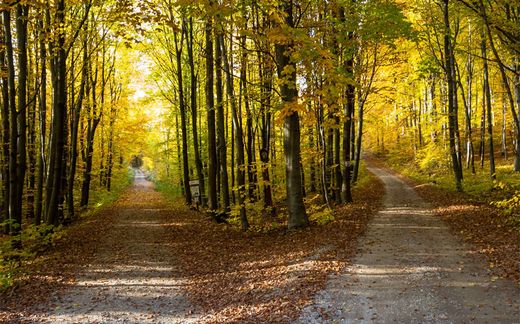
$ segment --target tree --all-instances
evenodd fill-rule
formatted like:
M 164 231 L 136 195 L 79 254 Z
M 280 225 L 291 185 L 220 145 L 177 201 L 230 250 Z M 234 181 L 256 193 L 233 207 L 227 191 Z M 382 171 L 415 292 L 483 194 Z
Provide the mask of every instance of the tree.
M 298 92 L 296 82 L 296 66 L 295 62 L 291 60 L 290 54 L 295 50 L 293 41 L 289 35 L 286 35 L 286 39 L 280 42 L 275 45 L 276 60 L 278 76 L 282 81 L 280 87 L 280 92 L 281 98 L 284 104 L 283 110 L 284 118 L 284 150 L 286 165 L 286 186 L 288 213 L 288 225 L 289 229 L 293 229 L 308 226 L 308 219 L 303 201 L 302 185 L 301 180 L 300 131 L 298 108 Z M 291 0 L 283 3 L 280 7 L 282 13 L 283 19 L 280 23 L 279 28 L 286 33 L 289 33 L 295 26 L 293 14 L 293 1 Z

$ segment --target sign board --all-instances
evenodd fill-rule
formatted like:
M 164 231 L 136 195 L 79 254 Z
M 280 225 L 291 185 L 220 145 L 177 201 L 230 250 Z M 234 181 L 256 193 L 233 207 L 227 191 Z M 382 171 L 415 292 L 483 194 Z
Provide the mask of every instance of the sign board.
M 199 203 L 201 202 L 200 199 L 200 187 L 199 180 L 192 180 L 190 181 L 189 182 L 190 190 L 193 198 Z

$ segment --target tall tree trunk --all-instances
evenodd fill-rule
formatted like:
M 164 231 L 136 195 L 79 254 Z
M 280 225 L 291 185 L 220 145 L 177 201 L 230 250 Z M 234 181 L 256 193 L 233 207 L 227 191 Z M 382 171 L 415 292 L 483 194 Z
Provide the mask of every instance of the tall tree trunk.
M 88 58 L 87 36 L 85 36 L 85 40 L 83 44 L 83 60 L 82 75 L 78 97 L 75 103 L 75 106 L 72 112 L 71 121 L 71 142 L 70 153 L 69 170 L 67 182 L 68 198 L 68 205 L 67 203 L 69 217 L 74 218 L 74 186 L 78 153 L 78 138 L 80 118 L 85 92 L 85 85 L 88 74 L 87 64 Z
M 296 79 L 296 64 L 291 61 L 291 54 L 295 49 L 294 44 L 290 39 L 282 43 L 275 44 L 275 54 L 279 79 L 285 80 L 280 84 L 280 90 L 281 98 L 285 106 L 284 109 L 288 110 L 284 119 L 284 149 L 286 165 L 286 185 L 288 214 L 288 228 L 291 229 L 308 226 L 309 222 L 303 201 L 301 178 L 300 133 L 300 128 L 298 111 L 292 109 L 291 105 L 297 104 L 298 94 Z M 293 0 L 289 0 L 280 5 L 285 15 L 285 24 L 290 28 L 294 28 L 293 5 Z
M 217 104 L 216 108 L 217 112 L 217 125 L 218 147 L 221 187 L 221 192 L 222 208 L 226 214 L 229 210 L 230 203 L 228 174 L 227 165 L 227 148 L 225 132 L 225 118 L 224 111 L 223 92 L 222 69 L 222 48 L 223 44 L 221 44 L 222 40 L 221 31 L 216 31 L 216 38 L 215 64 L 216 68 L 216 90 Z
M 481 44 L 481 53 L 483 61 L 483 71 L 484 85 L 483 83 L 485 100 L 484 104 L 486 105 L 487 122 L 488 140 L 489 152 L 490 174 L 491 179 L 496 179 L 495 165 L 494 152 L 493 129 L 492 113 L 491 98 L 491 93 L 489 81 L 489 74 L 488 67 L 487 54 L 486 41 L 484 35 Z
M 507 144 L 507 123 L 508 125 L 507 118 L 507 99 L 505 95 L 504 93 L 502 96 L 502 112 L 501 143 L 501 153 L 505 161 L 506 160 L 508 159 Z M 505 89 L 505 84 L 504 87 Z
M 472 174 L 475 174 L 475 163 L 474 150 L 473 137 L 472 118 L 473 112 L 472 107 L 473 89 L 473 75 L 474 71 L 473 55 L 470 53 L 468 53 L 468 57 L 466 65 L 466 81 L 467 93 L 465 103 L 466 134 L 467 157 L 466 164 L 467 168 L 471 169 Z M 469 41 L 471 44 L 472 37 L 472 33 L 470 28 L 469 35 Z M 461 84 L 462 82 L 460 81 L 461 89 L 463 89 Z M 459 80 L 461 79 L 459 72 Z
M 51 72 L 53 73 L 53 113 L 51 142 L 49 154 L 49 169 L 48 182 L 46 197 L 46 223 L 50 225 L 57 225 L 61 220 L 63 212 L 61 208 L 64 201 L 65 189 L 63 185 L 63 178 L 66 167 L 65 162 L 66 133 L 67 111 L 67 67 L 66 62 L 67 58 L 67 54 L 65 46 L 65 30 L 59 29 L 57 40 L 53 45 L 53 50 L 56 54 L 53 60 Z M 65 24 L 65 0 L 56 0 L 56 19 L 55 23 L 60 26 Z
M 27 33 L 27 29 L 29 6 L 27 5 L 18 4 L 16 8 L 17 51 L 18 55 L 18 89 L 17 87 L 18 111 L 17 115 L 18 121 L 18 128 L 17 151 L 18 156 L 17 173 L 17 180 L 18 182 L 16 196 L 16 214 L 15 218 L 17 223 L 21 226 L 22 220 L 22 214 L 23 198 L 25 177 L 27 166 L 27 89 L 28 72 Z
M 175 51 L 176 53 L 177 71 L 178 91 L 181 122 L 182 149 L 183 165 L 183 178 L 185 201 L 187 205 L 192 205 L 192 197 L 189 182 L 189 175 L 188 152 L 187 136 L 186 113 L 186 108 L 184 94 L 184 89 L 182 67 L 182 56 L 184 37 L 184 33 L 181 33 L 180 40 L 178 40 L 177 32 L 174 32 Z M 185 30 L 185 21 L 183 21 L 183 27 Z
M 351 163 L 351 151 L 350 146 L 353 118 L 352 118 L 355 107 L 355 88 L 351 83 L 346 85 L 345 96 L 344 114 L 343 131 L 343 164 L 342 199 L 343 204 L 352 202 L 351 183 L 351 172 L 352 168 Z M 349 78 L 353 78 L 353 57 L 345 52 L 346 58 L 345 56 L 344 66 Z M 340 15 L 343 22 L 346 19 L 342 8 Z M 353 34 L 349 32 L 348 36 L 349 40 L 353 38 Z
M 517 119 L 520 120 L 520 57 L 516 58 L 515 70 L 516 74 L 514 78 L 514 89 L 516 102 L 517 112 L 518 114 Z M 517 124 L 516 131 L 515 150 L 514 169 L 516 172 L 520 172 L 520 128 Z
M 358 181 L 358 177 L 361 157 L 361 153 L 362 137 L 363 132 L 364 110 L 364 106 L 365 100 L 361 99 L 358 102 L 358 123 L 356 141 L 356 147 L 354 161 L 354 167 L 352 177 L 352 182 L 355 183 Z
M 246 213 L 245 199 L 246 195 L 245 180 L 245 168 L 244 145 L 244 140 L 241 117 L 238 112 L 237 105 L 234 93 L 233 77 L 231 72 L 230 65 L 224 41 L 221 34 L 218 36 L 221 38 L 219 42 L 222 47 L 222 51 L 224 63 L 224 68 L 226 75 L 226 87 L 228 96 L 231 101 L 233 124 L 235 129 L 237 157 L 237 172 L 238 194 L 238 201 L 240 208 L 240 217 L 242 230 L 245 231 L 249 228 L 249 224 Z
M 451 33 L 449 17 L 449 0 L 444 0 L 444 4 L 443 8 L 445 32 L 444 38 L 445 66 L 448 89 L 448 117 L 449 137 L 450 153 L 455 180 L 457 190 L 462 191 L 462 169 L 460 163 L 460 158 L 459 151 L 457 147 L 458 120 L 456 102 L 456 90 L 454 64 L 454 56 L 451 39 Z
M 0 222 L 8 221 L 9 217 L 8 211 L 9 209 L 10 185 L 10 174 L 9 170 L 10 162 L 10 128 L 9 121 L 10 117 L 9 94 L 9 89 L 8 78 L 6 74 L 2 74 L 1 80 L 2 102 L 1 118 L 2 120 L 2 130 L 1 134 L 2 138 L 2 202 L 0 218 Z M 6 39 L 4 33 L 5 28 L 1 28 L 0 35 L 0 63 L 2 71 L 7 71 L 9 70 L 6 58 Z M 5 229 L 0 227 L 0 233 L 9 231 L 8 225 Z M 4 16 L 2 12 L 2 24 L 4 21 Z
M 334 195 L 336 203 L 341 204 L 341 189 L 342 185 L 341 162 L 341 147 L 340 120 L 339 116 L 335 118 L 334 141 L 334 178 L 335 182 L 334 191 Z M 312 177 L 312 169 L 311 171 L 311 179 Z
M 39 97 L 39 151 L 37 165 L 38 174 L 37 179 L 37 185 L 35 201 L 35 224 L 39 225 L 41 222 L 43 211 L 43 194 L 46 171 L 46 146 L 47 136 L 46 138 L 47 125 L 46 121 L 47 117 L 47 53 L 45 41 L 43 36 L 44 30 L 44 24 L 43 17 L 38 20 L 38 27 L 40 31 L 40 41 L 39 45 L 41 65 L 40 68 L 40 79 L 41 81 Z M 41 15 L 44 16 L 43 9 Z
M 315 146 L 316 146 L 314 136 L 314 128 L 309 126 L 308 131 L 309 144 L 309 149 L 313 152 L 310 158 L 310 167 L 309 165 L 310 171 L 310 184 L 309 191 L 312 193 L 316 192 L 316 163 L 314 154 Z M 339 161 L 338 166 L 338 167 L 340 171 L 339 178 L 339 183 L 340 181 L 339 187 L 341 190 L 341 168 L 340 163 Z M 341 155 L 341 153 L 339 145 L 338 146 L 337 150 L 338 149 Z M 339 133 L 339 128 L 338 131 Z
M 6 57 L 7 61 L 8 96 L 9 108 L 10 151 L 9 160 L 9 203 L 8 209 L 9 230 L 12 235 L 18 234 L 21 223 L 16 221 L 21 217 L 21 210 L 17 210 L 16 206 L 18 187 L 21 184 L 17 175 L 18 163 L 17 159 L 18 151 L 17 147 L 18 131 L 16 101 L 16 89 L 14 57 L 14 53 L 12 41 L 11 20 L 11 8 L 6 8 L 3 13 L 3 19 Z
M 329 196 L 327 181 L 327 144 L 325 135 L 324 120 L 324 112 L 321 95 L 319 95 L 317 106 L 317 116 L 318 114 L 317 122 L 319 138 L 321 158 L 320 157 L 321 163 L 320 181 L 321 183 L 322 193 L 325 204 L 331 209 L 331 204 Z
M 87 119 L 87 126 L 85 156 L 85 165 L 84 169 L 81 193 L 80 206 L 84 208 L 88 206 L 90 195 L 90 188 L 92 177 L 93 158 L 94 150 L 94 143 L 96 131 L 101 121 L 101 108 L 99 108 L 97 88 L 99 71 L 99 66 L 94 66 L 95 71 L 92 71 L 92 67 L 89 68 L 90 80 L 90 87 L 87 87 L 87 93 L 91 92 L 91 105 L 87 105 L 86 109 Z
M 260 64 L 259 69 L 259 77 L 261 84 L 260 92 L 261 142 L 260 156 L 263 186 L 263 203 L 264 209 L 268 215 L 273 216 L 277 213 L 274 205 L 272 191 L 270 170 L 271 144 L 272 122 L 271 104 L 273 71 L 271 61 L 264 56 L 259 49 L 257 53 Z M 250 199 L 255 198 L 256 186 L 256 168 L 252 165 L 255 161 L 253 151 L 254 139 L 251 110 L 250 112 L 249 102 L 246 102 L 246 106 L 248 142 L 248 174 L 250 193 Z M 243 90 L 247 93 L 247 71 L 246 66 L 247 52 L 244 51 L 242 60 L 243 66 L 241 77 Z M 264 17 L 263 26 L 267 30 L 268 24 Z M 246 43 L 246 37 L 241 38 L 241 40 L 244 47 Z M 267 40 L 264 46 L 268 48 L 270 46 Z
M 485 88 L 483 82 L 483 88 L 482 95 L 483 93 L 482 107 L 480 123 L 480 135 L 479 152 L 480 164 L 480 168 L 483 169 L 485 160 L 485 144 L 486 122 L 486 94 Z
M 195 71 L 195 65 L 193 51 L 194 42 L 193 31 L 193 21 L 191 17 L 189 20 L 189 31 L 187 33 L 188 60 L 190 68 L 190 81 L 191 91 L 190 96 L 192 124 L 193 141 L 195 162 L 196 170 L 200 188 L 200 202 L 204 204 L 203 196 L 205 198 L 205 181 L 203 171 L 203 166 L 200 154 L 198 129 L 197 124 L 198 107 L 197 106 L 197 79 Z
M 206 96 L 207 118 L 207 123 L 208 131 L 207 135 L 208 143 L 208 206 L 210 214 L 215 218 L 217 214 L 216 212 L 218 208 L 217 191 L 217 184 L 216 180 L 217 174 L 216 134 L 215 125 L 214 89 L 214 72 L 213 39 L 213 24 L 212 19 L 209 15 L 205 24 L 205 36 L 206 44 L 205 48 L 206 62 Z M 212 6 L 212 1 L 210 1 L 208 5 Z

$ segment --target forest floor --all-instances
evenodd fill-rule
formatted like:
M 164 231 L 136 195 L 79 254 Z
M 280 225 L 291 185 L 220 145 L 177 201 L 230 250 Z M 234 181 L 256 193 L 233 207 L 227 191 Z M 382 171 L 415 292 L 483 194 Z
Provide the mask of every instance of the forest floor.
M 326 287 L 316 295 L 313 304 L 305 309 L 299 319 L 300 323 L 373 322 L 459 322 L 520 323 L 520 287 L 512 280 L 500 277 L 481 254 L 476 253 L 474 246 L 463 242 L 453 233 L 464 228 L 470 237 L 478 236 L 478 230 L 474 229 L 485 216 L 476 216 L 475 206 L 472 213 L 477 217 L 472 220 L 463 213 L 457 213 L 461 208 L 446 207 L 452 201 L 444 196 L 444 207 L 436 208 L 419 196 L 413 188 L 394 174 L 374 165 L 370 170 L 384 182 L 386 189 L 383 207 L 370 223 L 366 234 L 359 243 L 361 251 L 343 272 L 330 276 Z M 506 247 L 505 241 L 514 246 L 516 233 L 510 232 L 510 241 L 495 239 L 495 243 Z M 519 267 L 515 252 L 510 257 L 513 266 Z M 438 195 L 431 200 L 439 203 Z M 444 210 L 452 208 L 451 213 L 446 214 Z M 492 232 L 489 227 L 480 231 Z M 435 192 L 422 190 L 424 194 Z M 446 217 L 446 223 L 439 215 Z M 484 208 L 484 214 L 490 211 Z
M 356 203 L 337 209 L 334 222 L 289 233 L 281 226 L 265 231 L 242 232 L 233 226 L 213 223 L 201 213 L 189 210 L 180 200 L 168 201 L 154 189 L 151 183 L 141 178 L 113 204 L 68 229 L 51 250 L 25 266 L 25 274 L 16 280 L 16 286 L 2 295 L 0 302 L 0 322 L 35 321 L 106 322 L 289 322 L 297 318 L 301 310 L 312 302 L 314 295 L 325 286 L 328 277 L 343 270 L 356 250 L 356 242 L 365 230 L 368 222 L 380 207 L 383 188 L 376 178 L 372 177 L 368 184 L 355 192 Z
M 188 210 L 180 200 L 170 201 L 154 190 L 153 185 L 141 177 L 112 205 L 70 227 L 51 250 L 25 266 L 25 274 L 17 279 L 15 287 L 3 294 L 0 303 L 0 321 L 135 322 L 313 322 L 372 321 L 467 322 L 472 320 L 494 322 L 518 322 L 520 291 L 514 283 L 494 272 L 499 268 L 511 269 L 519 262 L 515 254 L 508 264 L 502 253 L 494 256 L 494 269 L 472 248 L 479 244 L 463 244 L 454 234 L 456 229 L 470 227 L 471 219 L 464 215 L 459 219 L 442 214 L 444 209 L 460 216 L 465 209 L 426 203 L 418 194 L 449 201 L 447 197 L 426 192 L 423 186 L 416 186 L 415 191 L 395 175 L 375 167 L 371 169 L 377 176 L 355 191 L 355 204 L 337 209 L 332 222 L 295 232 L 286 232 L 283 227 L 245 233 L 232 226 L 210 222 L 202 213 Z M 499 248 L 513 248 L 494 239 Z M 506 272 L 509 276 L 516 280 L 514 271 Z M 438 215 L 445 216 L 446 223 Z

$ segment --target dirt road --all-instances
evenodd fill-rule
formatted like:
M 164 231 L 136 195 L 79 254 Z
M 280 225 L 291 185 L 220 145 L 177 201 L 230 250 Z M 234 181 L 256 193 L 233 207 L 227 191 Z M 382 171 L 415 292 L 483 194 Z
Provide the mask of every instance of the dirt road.
M 330 278 L 326 287 L 316 296 L 314 305 L 305 309 L 299 319 L 299 323 L 466 323 L 470 322 L 489 323 L 520 323 L 520 289 L 512 282 L 494 277 L 482 258 L 469 254 L 470 249 L 453 236 L 442 220 L 434 215 L 428 205 L 415 193 L 413 189 L 397 177 L 381 169 L 374 167 L 369 170 L 383 180 L 385 187 L 384 207 L 371 222 L 366 235 L 359 243 L 360 250 L 352 265 L 339 275 Z
M 175 247 L 171 246 L 167 226 L 178 226 L 172 223 L 162 197 L 144 177 L 142 173 L 137 173 L 134 186 L 129 190 L 112 206 L 104 213 L 116 213 L 109 216 L 113 223 L 109 229 L 110 235 L 91 234 L 100 237 L 95 254 L 94 261 L 90 264 L 85 264 L 76 281 L 69 288 L 50 297 L 47 303 L 38 307 L 39 311 L 32 311 L 33 315 L 25 320 L 32 321 L 68 322 L 78 323 L 91 322 L 106 323 L 122 322 L 129 323 L 141 322 L 184 323 L 195 322 L 197 318 L 192 307 L 183 295 L 182 289 L 185 281 L 177 275 L 175 267 Z

